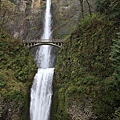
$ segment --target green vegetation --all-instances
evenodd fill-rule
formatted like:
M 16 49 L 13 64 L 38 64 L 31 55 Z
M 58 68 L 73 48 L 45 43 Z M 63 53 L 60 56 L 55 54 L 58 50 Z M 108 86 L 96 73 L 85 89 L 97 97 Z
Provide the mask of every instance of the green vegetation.
M 117 22 L 119 26 L 120 12 L 119 13 L 120 10 L 120 6 L 119 8 L 120 4 L 120 1 L 118 0 L 106 0 L 108 1 L 104 0 L 96 0 L 97 6 L 97 11 L 102 14 L 105 14 L 107 18 L 113 20 Z
M 69 120 L 67 109 L 72 101 L 78 101 L 82 100 L 84 106 L 84 99 L 92 99 L 93 107 L 93 112 L 97 120 L 118 120 L 120 117 L 120 103 L 119 105 L 120 97 L 120 86 L 119 88 L 120 82 L 120 36 L 118 22 L 118 10 L 117 8 L 119 0 L 109 0 L 109 4 L 105 4 L 105 0 L 99 1 L 98 8 L 98 13 L 94 14 L 91 16 L 86 16 L 84 19 L 80 20 L 77 28 L 66 40 L 63 47 L 60 51 L 55 70 L 55 77 L 54 86 L 55 92 L 58 98 L 57 103 L 58 107 L 54 107 L 55 111 L 53 117 L 54 120 Z M 102 6 L 102 4 L 111 6 L 112 9 L 113 7 L 113 11 L 107 7 Z M 102 11 L 101 6 L 105 9 Z M 109 14 L 105 13 L 109 11 Z M 53 100 L 53 106 L 55 103 Z
M 113 66 L 114 67 L 114 71 L 113 75 L 116 80 L 118 86 L 119 84 L 120 86 L 120 33 L 117 33 L 117 35 L 118 35 L 116 39 L 113 39 L 113 43 L 111 47 L 110 57 L 111 61 L 115 62 L 114 63 Z
M 3 100 L 6 101 L 4 100 L 10 101 L 14 103 L 14 102 L 16 103 L 15 110 L 17 106 L 19 108 L 21 109 L 20 113 L 22 113 L 19 117 L 20 120 L 26 120 L 28 116 L 29 103 L 28 102 L 29 93 L 29 89 L 32 83 L 33 78 L 36 71 L 36 66 L 34 62 L 33 58 L 28 49 L 24 48 L 22 43 L 18 40 L 14 39 L 8 35 L 5 31 L 1 30 L 0 33 L 0 56 L 1 54 L 0 61 L 0 94 Z M 16 119 L 18 119 L 17 117 Z

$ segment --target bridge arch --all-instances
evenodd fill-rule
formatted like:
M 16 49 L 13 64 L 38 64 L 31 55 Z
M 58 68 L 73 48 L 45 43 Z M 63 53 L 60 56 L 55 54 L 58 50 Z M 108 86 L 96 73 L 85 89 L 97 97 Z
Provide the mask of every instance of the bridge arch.
M 49 40 L 45 39 L 47 40 L 43 39 L 45 40 L 40 40 L 36 39 L 38 40 L 33 40 L 25 41 L 23 40 L 24 47 L 25 46 L 29 48 L 35 47 L 36 46 L 45 45 L 49 45 L 54 46 L 60 48 L 62 47 L 63 43 L 63 41 L 59 39 L 55 40 L 56 39 Z
M 32 48 L 38 46 L 45 45 L 49 45 L 59 48 L 61 48 L 62 45 L 59 45 L 51 43 L 38 43 L 31 46 L 27 46 L 30 48 Z

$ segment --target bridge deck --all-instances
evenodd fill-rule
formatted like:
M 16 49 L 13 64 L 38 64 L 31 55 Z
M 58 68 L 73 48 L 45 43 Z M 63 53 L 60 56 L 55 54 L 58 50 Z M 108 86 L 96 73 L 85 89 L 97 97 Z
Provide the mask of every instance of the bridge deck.
M 35 39 L 33 40 L 23 40 L 24 43 L 60 43 L 64 41 L 61 39 Z
M 34 40 L 24 41 L 23 39 L 23 44 L 28 47 L 30 48 L 31 47 L 42 45 L 50 45 L 55 46 L 60 48 L 62 46 L 63 42 L 63 40 L 59 39 L 50 39 L 52 40 L 44 39 L 36 39 L 38 40 Z

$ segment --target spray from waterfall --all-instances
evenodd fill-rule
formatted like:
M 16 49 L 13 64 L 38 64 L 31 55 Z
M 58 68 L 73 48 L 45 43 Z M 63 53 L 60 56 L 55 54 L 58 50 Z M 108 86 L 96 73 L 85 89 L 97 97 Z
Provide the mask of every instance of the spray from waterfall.
M 36 57 L 35 59 L 37 63 L 38 69 L 38 71 L 35 76 L 31 90 L 31 94 L 30 111 L 30 120 L 48 120 L 50 115 L 51 98 L 52 96 L 52 83 L 54 71 L 54 70 L 55 69 L 50 67 L 53 66 L 51 58 L 51 46 L 46 45 L 42 45 L 44 46 L 39 47 L 37 51 L 36 52 Z M 41 38 L 49 41 L 52 37 L 51 36 L 51 15 L 50 11 L 51 5 L 51 0 L 47 0 L 46 5 L 45 19 L 44 28 L 44 32 Z

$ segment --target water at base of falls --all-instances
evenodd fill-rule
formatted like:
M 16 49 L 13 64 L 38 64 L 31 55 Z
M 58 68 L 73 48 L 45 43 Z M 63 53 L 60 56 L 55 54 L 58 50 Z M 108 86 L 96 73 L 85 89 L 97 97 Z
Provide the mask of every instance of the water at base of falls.
M 49 68 L 45 69 L 38 69 L 38 71 L 34 79 L 34 80 L 31 92 L 31 102 L 32 100 L 30 107 L 31 105 L 30 110 L 31 111 L 30 116 L 31 120 L 47 120 L 49 119 L 50 109 L 51 104 L 52 90 L 52 83 L 54 71 L 54 68 Z

